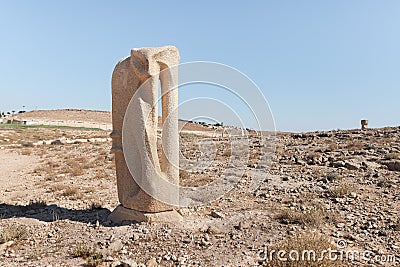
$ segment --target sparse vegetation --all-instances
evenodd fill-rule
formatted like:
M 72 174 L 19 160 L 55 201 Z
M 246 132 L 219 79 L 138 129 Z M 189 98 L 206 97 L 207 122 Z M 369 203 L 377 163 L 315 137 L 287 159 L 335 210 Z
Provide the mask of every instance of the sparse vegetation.
M 6 226 L 0 227 L 0 244 L 5 243 L 11 241 L 18 241 L 23 239 L 27 237 L 28 233 L 26 226 L 20 225 L 9 225 L 11 226 Z
M 31 155 L 32 151 L 31 153 L 31 150 L 27 149 L 23 149 L 22 151 L 21 149 L 21 153 L 20 151 L 21 155 L 23 155 L 27 156 Z
M 324 255 L 322 251 L 328 251 L 329 248 L 333 250 L 337 249 L 335 246 L 334 248 L 326 237 L 313 233 L 307 233 L 303 234 L 299 233 L 295 233 L 295 235 L 290 237 L 276 246 L 272 246 L 265 250 L 266 253 L 259 255 L 261 259 L 262 266 L 273 267 L 300 267 L 339 266 L 343 266 L 343 262 L 330 260 L 327 253 L 325 253 L 325 257 L 320 259 L 321 255 Z M 287 261 L 279 260 L 277 255 L 278 251 L 285 251 L 285 255 L 280 255 L 287 259 Z M 271 251 L 275 251 L 275 254 L 271 255 Z
M 95 267 L 100 265 L 104 262 L 104 258 L 102 254 L 103 253 L 98 252 L 96 248 L 91 248 L 84 245 L 79 245 L 74 249 L 72 253 L 73 257 L 79 257 L 84 259 L 87 261 L 86 266 L 91 267 Z
M 341 184 L 337 186 L 330 189 L 329 192 L 330 196 L 336 198 L 340 198 L 345 197 L 356 191 L 356 187 L 352 184 L 342 183 Z
M 383 178 L 379 180 L 377 184 L 377 186 L 381 187 L 388 188 L 392 187 L 394 184 L 395 183 L 391 180 L 386 178 Z
M 364 148 L 365 145 L 364 145 L 362 141 L 358 140 L 351 142 L 346 146 L 346 150 L 347 149 L 350 151 L 360 150 L 360 149 Z
M 387 153 L 389 154 L 385 155 L 385 159 L 390 160 L 396 159 L 400 159 L 400 153 Z
M 328 145 L 327 150 L 327 151 L 331 152 L 336 151 L 339 147 L 336 143 L 332 143 Z
M 92 202 L 89 208 L 91 210 L 103 209 L 102 208 L 102 204 L 99 202 Z
M 325 177 L 327 180 L 331 182 L 336 181 L 341 179 L 339 178 L 341 178 L 339 174 L 335 172 L 330 172 L 328 173 L 327 173 Z
M 320 153 L 314 152 L 310 152 L 308 153 L 306 158 L 312 160 L 318 159 L 321 155 Z
M 64 189 L 64 190 L 61 194 L 62 196 L 69 197 L 77 195 L 79 191 L 78 192 L 78 188 L 71 186 L 68 187 Z
M 24 206 L 22 209 L 23 211 L 36 210 L 46 207 L 47 205 L 46 201 L 42 199 L 38 199 L 36 200 L 30 200 L 28 205 Z
M 33 147 L 33 143 L 31 142 L 21 142 L 21 145 L 24 147 Z
M 306 205 L 308 206 L 303 206 L 303 210 L 295 209 L 290 209 L 288 208 L 283 210 L 277 217 L 279 221 L 285 224 L 297 224 L 311 226 L 318 226 L 332 217 L 321 205 Z
M 70 160 L 66 162 L 67 165 L 64 172 L 72 174 L 74 176 L 80 176 L 84 174 L 84 169 L 82 165 L 77 162 L 73 160 Z
M 96 128 L 76 127 L 65 126 L 47 125 L 30 125 L 16 124 L 12 124 L 10 120 L 9 123 L 5 124 L 0 124 L 0 128 L 13 129 L 57 129 L 70 130 L 89 131 L 103 131 L 102 129 Z

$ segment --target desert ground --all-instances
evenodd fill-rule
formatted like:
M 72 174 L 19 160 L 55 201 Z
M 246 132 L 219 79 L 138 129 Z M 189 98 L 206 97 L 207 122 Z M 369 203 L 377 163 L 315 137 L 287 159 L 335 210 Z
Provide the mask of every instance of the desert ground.
M 114 158 L 111 149 L 110 131 L 105 130 L 51 126 L 15 126 L 2 124 L 0 130 L 0 266 L 387 266 L 399 266 L 400 260 L 400 127 L 360 130 L 340 130 L 304 133 L 277 133 L 274 139 L 274 150 L 271 166 L 265 166 L 258 159 L 264 153 L 257 133 L 251 132 L 248 137 L 251 153 L 234 188 L 220 198 L 204 205 L 179 209 L 185 221 L 152 224 L 128 222 L 123 225 L 114 225 L 106 218 L 118 204 Z M 202 186 L 220 177 L 227 165 L 227 159 L 230 155 L 230 137 L 219 137 L 209 133 L 221 132 L 221 128 L 189 123 L 180 134 L 180 149 L 184 157 L 201 162 L 203 156 L 199 145 L 206 139 L 216 145 L 214 161 L 207 169 L 193 172 L 180 171 L 181 186 Z M 71 120 L 110 124 L 111 115 L 106 113 L 90 114 L 84 111 L 71 115 L 62 115 L 59 111 L 42 115 L 42 120 L 63 121 Z M 269 255 L 272 250 L 296 251 L 313 250 L 317 253 L 317 261 L 282 261 Z M 263 176 L 261 184 L 255 191 L 248 190 L 254 170 Z M 343 257 L 342 251 L 359 251 L 362 257 L 353 259 Z M 318 262 L 321 252 L 334 250 L 335 260 L 325 258 Z M 25 114 L 25 118 L 35 118 L 33 114 Z

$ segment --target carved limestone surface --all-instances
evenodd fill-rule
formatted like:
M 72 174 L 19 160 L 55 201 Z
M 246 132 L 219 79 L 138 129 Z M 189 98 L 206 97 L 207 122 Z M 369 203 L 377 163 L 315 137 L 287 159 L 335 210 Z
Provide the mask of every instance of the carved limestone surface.
M 176 199 L 172 203 L 178 202 L 178 193 L 165 192 L 159 188 L 153 176 L 160 175 L 170 183 L 175 185 L 179 185 L 179 146 L 178 123 L 178 78 L 177 67 L 170 68 L 179 64 L 179 53 L 176 47 L 170 46 L 165 47 L 132 49 L 130 56 L 121 60 L 115 67 L 112 78 L 112 105 L 113 131 L 111 135 L 113 140 L 112 149 L 115 153 L 118 195 L 122 208 L 148 213 L 154 213 L 174 210 L 171 202 L 161 201 L 152 194 L 167 194 L 172 199 Z M 162 136 L 163 149 L 160 160 L 157 150 L 158 109 L 157 104 L 159 97 L 161 97 L 162 107 L 162 121 L 163 125 Z M 128 122 L 128 135 L 123 137 L 124 118 L 127 112 L 131 112 L 129 117 L 135 119 Z M 127 150 L 123 145 L 123 138 L 130 138 L 132 146 Z M 130 160 L 127 165 L 125 154 L 129 153 Z M 159 94 L 158 86 L 161 82 L 161 96 Z M 146 185 L 145 190 L 142 185 Z

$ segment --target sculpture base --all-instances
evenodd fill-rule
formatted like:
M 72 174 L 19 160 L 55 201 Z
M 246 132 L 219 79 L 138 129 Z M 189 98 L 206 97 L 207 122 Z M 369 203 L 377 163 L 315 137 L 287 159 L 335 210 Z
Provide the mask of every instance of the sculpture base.
M 109 215 L 108 219 L 114 223 L 118 224 L 122 224 L 124 222 L 128 222 L 132 221 L 137 222 L 150 222 L 148 223 L 157 222 L 172 222 L 183 221 L 183 217 L 175 210 L 155 213 L 147 213 L 126 208 L 120 205 Z

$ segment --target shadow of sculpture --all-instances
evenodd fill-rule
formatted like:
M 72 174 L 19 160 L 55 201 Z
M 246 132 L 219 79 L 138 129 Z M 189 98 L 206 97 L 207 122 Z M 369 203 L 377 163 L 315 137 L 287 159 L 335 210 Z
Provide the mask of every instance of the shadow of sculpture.
M 0 219 L 21 218 L 27 218 L 36 219 L 40 221 L 47 222 L 52 222 L 66 220 L 74 221 L 78 222 L 96 224 L 97 222 L 101 225 L 106 226 L 112 226 L 110 221 L 107 219 L 110 213 L 110 210 L 103 208 L 96 208 L 96 207 L 85 209 L 79 210 L 64 208 L 54 204 L 48 205 L 42 204 L 38 204 L 34 205 L 30 204 L 25 206 L 19 205 L 13 205 L 2 203 L 0 206 Z

